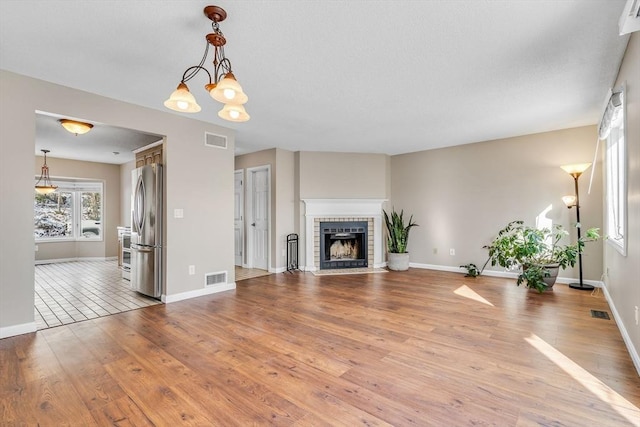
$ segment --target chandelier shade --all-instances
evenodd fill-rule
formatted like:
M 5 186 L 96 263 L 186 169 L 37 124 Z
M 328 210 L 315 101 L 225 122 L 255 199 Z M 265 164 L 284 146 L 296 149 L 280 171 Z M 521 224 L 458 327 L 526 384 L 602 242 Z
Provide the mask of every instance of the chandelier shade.
M 197 103 L 194 96 L 190 92 L 186 84 L 181 82 L 176 89 L 164 103 L 164 106 L 175 111 L 192 113 L 201 111 L 201 107 Z
M 234 122 L 243 122 L 247 121 L 251 118 L 242 105 L 230 104 L 225 104 L 225 106 L 218 112 L 218 116 L 223 119 Z
M 231 104 L 245 104 L 248 100 L 247 95 L 243 92 L 242 88 L 235 78 L 235 76 L 231 73 L 227 73 L 225 76 L 210 92 L 211 97 L 215 100 L 224 104 L 230 103 Z
M 60 119 L 59 121 L 62 126 L 69 132 L 75 134 L 76 136 L 79 135 L 84 134 L 88 132 L 93 128 L 93 124 L 66 119 Z
M 46 158 L 47 153 L 51 150 L 42 149 L 44 156 L 44 162 L 41 168 L 41 174 L 38 180 L 35 185 L 35 191 L 39 194 L 48 194 L 54 192 L 58 187 L 53 184 L 49 176 L 49 169 L 47 165 Z
M 243 122 L 249 120 L 249 116 L 242 105 L 248 101 L 248 97 L 245 93 L 233 74 L 230 60 L 225 56 L 224 49 L 226 39 L 219 27 L 219 23 L 225 20 L 227 15 L 225 10 L 217 6 L 208 6 L 204 8 L 205 16 L 212 21 L 213 32 L 205 36 L 206 41 L 204 54 L 198 65 L 193 65 L 186 69 L 177 88 L 164 103 L 165 107 L 180 112 L 195 113 L 201 111 L 200 107 L 186 85 L 186 83 L 202 71 L 208 76 L 208 84 L 205 85 L 205 89 L 213 99 L 225 105 L 217 115 L 225 120 L 236 122 Z M 211 74 L 203 65 L 206 61 L 211 45 L 213 49 L 213 71 Z

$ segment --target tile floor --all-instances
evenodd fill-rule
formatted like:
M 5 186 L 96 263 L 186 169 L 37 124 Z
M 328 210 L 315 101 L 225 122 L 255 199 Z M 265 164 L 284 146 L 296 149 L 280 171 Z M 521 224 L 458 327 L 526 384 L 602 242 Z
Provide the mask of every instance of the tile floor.
M 251 278 L 264 276 L 272 274 L 265 270 L 257 269 L 243 268 L 235 265 L 235 281 L 245 280 Z
M 115 260 L 105 261 L 81 261 L 35 265 L 35 319 L 38 329 L 43 329 L 109 315 L 161 303 L 160 301 L 142 295 L 130 289 L 128 281 L 122 279 L 120 270 Z

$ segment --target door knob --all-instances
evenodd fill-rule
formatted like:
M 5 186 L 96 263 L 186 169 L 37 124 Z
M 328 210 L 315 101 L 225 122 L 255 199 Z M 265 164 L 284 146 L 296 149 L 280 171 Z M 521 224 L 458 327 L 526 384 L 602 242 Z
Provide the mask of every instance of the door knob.
M 255 222 L 250 225 L 254 227 L 256 226 L 256 223 Z

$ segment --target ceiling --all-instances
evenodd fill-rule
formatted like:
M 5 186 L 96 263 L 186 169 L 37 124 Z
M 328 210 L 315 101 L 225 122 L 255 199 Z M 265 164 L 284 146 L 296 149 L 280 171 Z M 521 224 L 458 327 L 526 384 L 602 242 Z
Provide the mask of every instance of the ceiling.
M 219 105 L 202 88 L 209 81 L 201 74 L 187 83 L 203 110 L 191 117 L 236 129 L 236 153 L 244 153 L 275 147 L 296 151 L 363 152 L 397 154 L 593 124 L 597 122 L 607 91 L 614 81 L 629 36 L 618 36 L 618 21 L 626 0 L 592 0 L 306 1 L 291 0 L 201 1 L 14 1 L 0 0 L 0 68 L 112 98 L 176 114 L 162 105 L 178 84 L 185 69 L 200 62 L 211 23 L 201 11 L 211 3 L 225 8 L 229 17 L 219 25 L 228 40 L 225 49 L 235 75 L 249 97 L 246 107 L 252 119 L 245 123 L 229 123 L 218 118 Z M 99 137 L 100 127 L 83 136 L 63 135 L 75 144 Z M 38 121 L 38 146 L 41 134 L 56 141 L 44 118 Z M 120 150 L 112 140 L 106 156 Z
M 36 128 L 36 137 L 35 150 L 37 155 L 42 155 L 41 150 L 46 149 L 51 151 L 49 157 L 117 164 L 124 164 L 135 159 L 134 150 L 162 140 L 162 136 L 106 125 L 94 122 L 94 127 L 88 133 L 76 136 L 63 128 L 59 122 L 60 118 L 69 118 L 50 114 L 37 113 L 35 122 Z

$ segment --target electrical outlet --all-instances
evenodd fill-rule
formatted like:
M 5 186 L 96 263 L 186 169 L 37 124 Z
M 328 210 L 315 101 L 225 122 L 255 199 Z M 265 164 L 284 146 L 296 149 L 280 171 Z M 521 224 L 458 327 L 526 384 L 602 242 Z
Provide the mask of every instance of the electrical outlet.
M 455 250 L 456 249 L 452 248 L 450 250 L 450 255 L 453 256 L 455 255 Z
M 188 269 L 189 273 L 189 275 L 195 275 L 195 265 L 189 265 Z
M 184 218 L 184 210 L 182 209 L 174 209 L 174 218 Z

